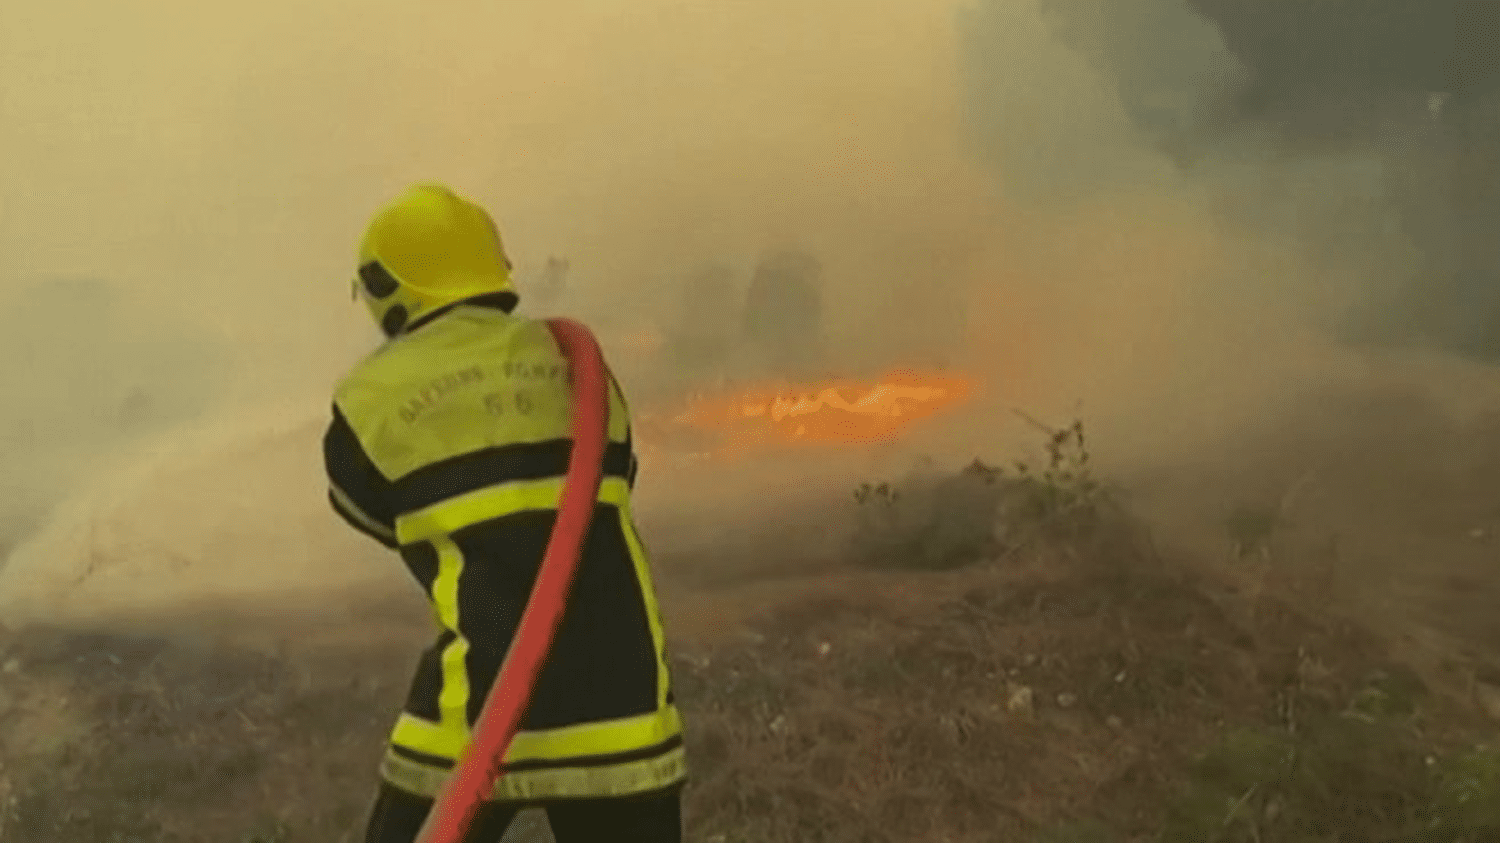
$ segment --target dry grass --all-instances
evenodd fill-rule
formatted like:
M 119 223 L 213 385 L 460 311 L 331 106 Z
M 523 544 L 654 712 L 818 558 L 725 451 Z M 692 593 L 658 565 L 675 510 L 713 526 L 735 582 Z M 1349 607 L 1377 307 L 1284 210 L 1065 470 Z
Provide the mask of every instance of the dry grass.
M 1078 465 L 1064 458 L 1042 470 L 1002 472 L 977 463 L 957 481 L 876 503 L 871 519 L 932 495 L 909 513 L 962 513 L 959 526 L 936 529 L 911 516 L 870 527 L 885 531 L 872 547 L 939 547 L 911 578 L 929 578 L 935 593 L 963 583 L 953 599 L 906 611 L 862 597 L 795 604 L 761 620 L 754 641 L 697 650 L 678 642 L 676 691 L 686 713 L 695 780 L 687 795 L 689 840 L 707 843 L 964 843 L 986 841 L 1221 843 L 1480 843 L 1500 838 L 1500 762 L 1469 739 L 1480 727 L 1466 711 L 1427 691 L 1371 635 L 1332 620 L 1311 618 L 1262 594 L 1251 625 L 1241 622 L 1165 561 Z M 34 630 L 0 637 L 0 840 L 4 843 L 277 843 L 353 841 L 366 807 L 376 759 L 411 665 L 384 652 L 331 653 L 318 662 L 282 660 L 224 647 Z
M 1196 755 L 1227 730 L 1250 729 L 1246 734 L 1288 736 L 1288 716 L 1324 722 L 1378 670 L 1402 674 L 1357 632 L 1324 627 L 1287 615 L 1272 634 L 1253 638 L 1233 625 L 1190 584 L 1161 574 L 1128 578 L 1086 572 L 1016 590 L 981 588 L 925 617 L 896 617 L 837 602 L 789 611 L 766 624 L 763 642 L 686 661 L 680 670 L 683 699 L 691 699 L 698 779 L 691 808 L 697 839 L 731 841 L 1008 841 L 1109 832 L 1109 839 L 1145 840 L 1167 830 L 1173 840 L 1201 839 L 1173 831 L 1202 812 L 1177 795 L 1194 792 Z M 1361 817 L 1369 808 L 1352 794 L 1346 808 Z M 1399 839 L 1378 835 L 1338 839 Z
M 8 698 L 0 708 L 0 738 L 13 795 L 0 840 L 107 843 L 215 841 L 274 843 L 296 839 L 342 840 L 366 808 L 371 771 L 399 688 L 392 666 L 346 657 L 325 665 L 329 671 L 318 677 L 270 657 L 223 647 L 203 647 L 125 637 L 34 630 L 11 637 L 2 651 L 20 667 L 7 678 Z M 42 723 L 56 728 L 68 723 L 65 740 L 38 747 L 26 740 Z

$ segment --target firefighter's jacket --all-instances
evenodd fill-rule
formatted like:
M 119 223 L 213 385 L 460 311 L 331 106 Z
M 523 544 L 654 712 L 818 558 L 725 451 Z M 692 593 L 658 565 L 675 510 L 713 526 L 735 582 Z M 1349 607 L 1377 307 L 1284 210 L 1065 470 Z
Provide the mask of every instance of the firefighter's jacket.
M 355 528 L 397 551 L 429 597 L 441 634 L 420 660 L 405 708 L 394 729 L 381 772 L 386 781 L 415 794 L 435 795 L 460 754 L 518 627 L 554 523 L 570 453 L 571 396 L 567 364 L 546 324 L 510 315 L 501 309 L 462 302 L 423 321 L 364 360 L 338 385 L 324 446 L 332 506 Z M 645 550 L 634 526 L 630 501 L 636 466 L 625 396 L 611 377 L 607 448 L 598 503 L 564 617 L 494 794 L 495 799 L 518 800 L 625 795 L 670 787 L 686 777 L 680 718 L 672 694 L 661 623 Z

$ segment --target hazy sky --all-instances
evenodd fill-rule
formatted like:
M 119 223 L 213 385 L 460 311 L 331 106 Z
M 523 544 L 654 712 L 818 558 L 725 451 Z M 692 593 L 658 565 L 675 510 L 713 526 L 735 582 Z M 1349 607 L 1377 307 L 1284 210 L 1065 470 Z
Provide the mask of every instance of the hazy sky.
M 952 8 L 947 2 L 891 4 L 878 16 L 855 2 L 537 2 L 427 4 L 285 0 L 229 7 L 159 0 L 116 4 L 61 0 L 7 5 L 0 13 L 0 177 L 0 283 L 11 285 L 56 272 L 101 277 L 212 325 L 261 355 L 250 368 L 265 388 L 288 378 L 305 386 L 332 375 L 369 333 L 351 308 L 346 280 L 358 231 L 375 205 L 414 180 L 442 179 L 490 204 L 523 268 L 539 265 L 549 253 L 567 254 L 596 305 L 701 256 L 748 252 L 793 237 L 842 252 L 840 273 L 909 274 L 947 234 L 913 207 L 936 197 L 973 204 L 956 146 Z M 951 222 L 954 213 L 937 202 L 929 213 Z M 278 371 L 273 363 L 312 363 Z
M 665 284 L 704 260 L 744 267 L 763 249 L 802 245 L 826 266 L 835 343 L 851 366 L 943 359 L 978 373 L 995 413 L 1020 404 L 1047 415 L 1082 406 L 1096 424 L 1174 446 L 1273 403 L 1285 386 L 1303 311 L 1334 287 L 1331 268 L 1307 262 L 1294 238 L 1237 229 L 1217 212 L 1227 185 L 1262 184 L 1276 167 L 1301 199 L 1344 191 L 1243 151 L 1208 178 L 1185 179 L 1124 111 L 1118 81 L 1057 39 L 1032 0 L 891 0 L 878 8 L 853 0 L 610 0 L 402 3 L 391 0 L 284 0 L 232 5 L 166 0 L 113 3 L 53 0 L 0 4 L 0 285 L 12 303 L 24 288 L 52 277 L 96 279 L 116 288 L 108 319 L 26 297 L 26 331 L 0 337 L 0 352 L 25 363 L 0 370 L 0 390 L 50 399 L 0 405 L 0 433 L 27 439 L 32 453 L 100 455 L 115 447 L 109 424 L 83 431 L 45 420 L 119 413 L 124 394 L 36 385 L 52 377 L 68 385 L 89 356 L 110 359 L 126 381 L 185 414 L 212 398 L 231 419 L 254 426 L 273 399 L 314 421 L 324 413 L 330 384 L 375 337 L 348 288 L 356 242 L 372 209 L 414 181 L 443 180 L 492 208 L 524 277 L 554 253 L 572 260 L 568 308 L 610 337 L 664 310 Z M 1193 60 L 1222 54 L 1213 29 L 1191 25 Z M 45 455 L 9 475 L 31 488 L 30 474 L 68 462 Z M 1399 238 L 1361 251 L 1364 263 L 1389 262 Z M 318 468 L 311 426 L 301 464 Z M 1333 173 L 1349 161 L 1317 162 L 1310 168 Z M 975 450 L 985 453 L 985 422 L 976 426 Z

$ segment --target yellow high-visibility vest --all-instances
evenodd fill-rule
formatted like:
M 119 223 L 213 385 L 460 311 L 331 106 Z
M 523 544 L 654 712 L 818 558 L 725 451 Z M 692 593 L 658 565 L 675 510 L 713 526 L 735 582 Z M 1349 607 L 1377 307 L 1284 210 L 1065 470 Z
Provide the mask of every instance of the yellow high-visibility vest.
M 567 364 L 546 324 L 468 301 L 433 314 L 362 361 L 338 386 L 324 447 L 331 504 L 352 526 L 397 551 L 430 599 L 440 635 L 422 657 L 382 767 L 385 780 L 411 793 L 435 795 L 460 755 L 519 624 L 551 533 L 570 454 L 571 396 Z M 687 777 L 680 719 L 673 697 L 662 626 L 647 556 L 632 519 L 631 496 L 636 467 L 627 403 L 611 378 L 607 451 L 597 507 L 564 618 L 493 797 L 516 801 L 625 795 L 668 788 Z

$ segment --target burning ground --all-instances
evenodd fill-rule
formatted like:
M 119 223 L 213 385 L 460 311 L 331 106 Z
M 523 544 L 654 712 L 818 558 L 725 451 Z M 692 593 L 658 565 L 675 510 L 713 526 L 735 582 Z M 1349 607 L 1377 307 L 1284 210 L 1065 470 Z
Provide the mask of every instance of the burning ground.
M 960 373 L 896 370 L 869 381 L 838 379 L 803 384 L 770 381 L 690 394 L 675 411 L 644 415 L 638 423 L 643 452 L 652 457 L 730 457 L 766 447 L 809 445 L 867 444 L 896 441 L 926 419 L 963 407 L 975 387 L 972 378 Z
M 984 465 L 860 489 L 852 544 L 838 569 L 792 578 L 724 635 L 710 637 L 679 624 L 673 652 L 697 776 L 687 798 L 689 841 L 738 841 L 1301 841 L 1492 840 L 1500 829 L 1500 765 L 1480 744 L 1494 732 L 1468 695 L 1492 693 L 1481 659 L 1442 665 L 1397 659 L 1392 642 L 1328 612 L 1327 581 L 1317 573 L 1261 589 L 1228 588 L 1208 570 L 1166 553 L 1091 472 L 1078 427 L 1052 432 L 1041 464 L 1024 470 Z M 0 842 L 217 841 L 232 843 L 356 840 L 388 721 L 404 689 L 415 648 L 386 633 L 269 653 L 220 639 L 81 633 L 34 627 L 0 637 Z M 673 593 L 668 617 L 710 594 Z M 546 839 L 532 818 L 514 831 L 514 839 Z

